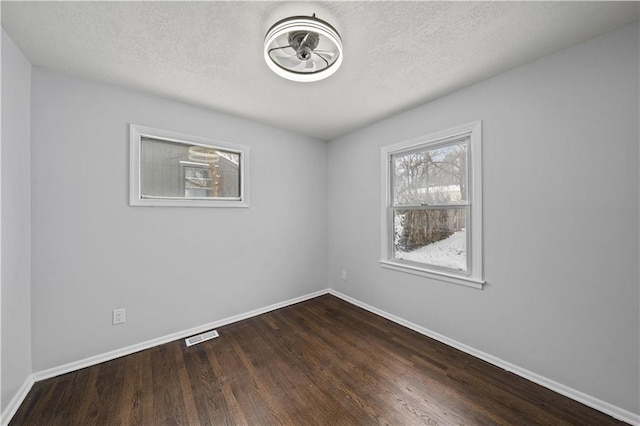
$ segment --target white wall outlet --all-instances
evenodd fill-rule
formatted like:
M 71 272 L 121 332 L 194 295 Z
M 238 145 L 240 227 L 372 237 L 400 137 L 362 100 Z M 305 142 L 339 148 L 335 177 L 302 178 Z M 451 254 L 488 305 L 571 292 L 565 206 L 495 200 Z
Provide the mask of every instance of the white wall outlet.
M 347 279 L 347 271 L 343 270 L 342 272 L 341 270 L 341 279 L 344 281 L 348 280 Z
M 112 311 L 112 323 L 113 325 L 125 323 L 125 308 L 120 308 L 122 309 L 116 309 Z

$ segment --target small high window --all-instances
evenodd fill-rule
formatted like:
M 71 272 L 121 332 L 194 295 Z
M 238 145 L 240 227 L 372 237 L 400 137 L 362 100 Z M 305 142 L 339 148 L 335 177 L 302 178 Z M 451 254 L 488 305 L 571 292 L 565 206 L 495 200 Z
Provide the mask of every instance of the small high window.
M 380 264 L 384 267 L 446 280 L 475 287 L 482 287 L 481 172 L 481 123 L 477 122 L 444 132 L 401 143 L 382 150 L 385 177 L 383 257 Z
M 248 207 L 248 195 L 247 172 L 249 148 L 243 145 L 210 140 L 132 124 L 130 131 L 131 160 L 130 165 L 130 205 L 135 206 L 187 206 L 210 207 Z

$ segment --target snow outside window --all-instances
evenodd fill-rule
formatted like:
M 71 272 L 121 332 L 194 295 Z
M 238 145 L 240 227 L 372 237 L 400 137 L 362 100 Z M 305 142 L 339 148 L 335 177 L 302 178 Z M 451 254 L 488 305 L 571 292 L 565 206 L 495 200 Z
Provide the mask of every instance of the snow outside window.
M 385 202 L 383 216 L 383 256 L 381 262 L 383 267 L 442 279 L 478 288 L 482 287 L 481 220 L 481 123 L 477 122 L 457 128 L 383 148 Z

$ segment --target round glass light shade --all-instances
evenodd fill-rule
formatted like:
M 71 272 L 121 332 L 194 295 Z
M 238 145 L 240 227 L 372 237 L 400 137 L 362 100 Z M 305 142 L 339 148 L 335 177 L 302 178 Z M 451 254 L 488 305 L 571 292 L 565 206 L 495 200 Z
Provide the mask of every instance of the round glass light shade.
M 305 17 L 299 16 L 287 18 L 276 23 L 267 32 L 264 43 L 264 57 L 267 64 L 275 73 L 287 79 L 300 82 L 309 82 L 321 80 L 335 73 L 342 63 L 343 57 L 342 41 L 337 31 L 329 24 L 319 19 L 314 17 Z

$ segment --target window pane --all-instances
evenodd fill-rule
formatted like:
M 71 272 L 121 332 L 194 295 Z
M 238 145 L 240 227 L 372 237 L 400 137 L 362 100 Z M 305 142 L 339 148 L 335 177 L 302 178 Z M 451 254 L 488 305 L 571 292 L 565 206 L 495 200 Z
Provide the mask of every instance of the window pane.
M 394 258 L 462 271 L 467 271 L 467 265 L 466 208 L 458 209 L 418 210 L 394 210 L 393 215 L 394 243 Z
M 410 205 L 438 205 L 461 204 L 467 203 L 468 176 L 467 171 L 467 149 L 469 138 L 467 137 L 454 144 L 436 148 L 392 155 L 393 181 L 393 204 L 397 206 Z
M 240 197 L 240 154 L 211 147 L 195 146 L 187 144 L 142 137 L 141 143 L 140 164 L 141 193 L 142 197 L 178 197 L 201 198 L 232 198 L 236 199 Z

